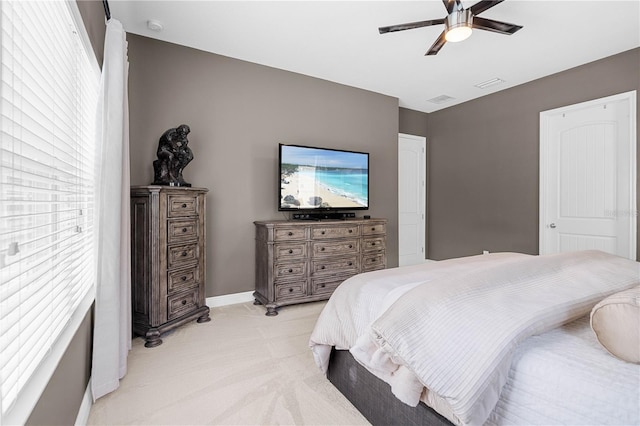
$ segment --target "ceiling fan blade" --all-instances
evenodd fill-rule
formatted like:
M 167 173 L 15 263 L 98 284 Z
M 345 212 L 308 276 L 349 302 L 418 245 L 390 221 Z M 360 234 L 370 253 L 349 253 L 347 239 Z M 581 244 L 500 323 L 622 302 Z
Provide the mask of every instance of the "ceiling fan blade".
M 479 2 L 470 7 L 471 12 L 475 15 L 477 15 L 482 12 L 500 3 L 505 0 L 483 0 Z
M 446 31 L 443 31 L 437 39 L 426 53 L 425 56 L 427 56 L 436 55 L 446 42 L 445 35 Z
M 477 16 L 473 17 L 472 27 L 478 29 L 485 30 L 507 35 L 511 35 L 524 27 L 517 25 L 509 23 L 482 18 Z
M 436 25 L 444 23 L 444 18 L 439 19 L 429 20 L 408 23 L 395 25 L 384 27 L 379 27 L 379 33 L 382 34 L 418 28 L 428 26 Z
M 460 0 L 442 0 L 446 9 L 447 9 L 447 13 L 450 14 L 454 12 L 455 11 L 459 11 L 464 9 L 464 8 Z

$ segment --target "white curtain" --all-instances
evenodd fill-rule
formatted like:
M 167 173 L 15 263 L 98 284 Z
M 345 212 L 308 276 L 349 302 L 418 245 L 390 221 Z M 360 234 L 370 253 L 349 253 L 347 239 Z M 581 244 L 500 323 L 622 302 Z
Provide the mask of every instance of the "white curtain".
M 97 269 L 91 386 L 94 400 L 118 388 L 120 379 L 126 374 L 126 358 L 131 347 L 130 208 L 129 129 L 127 83 L 128 68 L 126 35 L 120 22 L 112 18 L 107 22 L 101 84 L 98 106 L 96 163 L 97 173 L 95 209 L 96 213 L 96 261 Z

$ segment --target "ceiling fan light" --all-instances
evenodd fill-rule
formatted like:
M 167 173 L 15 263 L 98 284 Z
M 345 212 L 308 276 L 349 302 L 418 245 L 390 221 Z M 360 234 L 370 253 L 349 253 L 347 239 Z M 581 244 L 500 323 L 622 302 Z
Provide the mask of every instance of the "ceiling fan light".
M 462 25 L 448 30 L 445 35 L 445 39 L 449 42 L 459 42 L 464 40 L 468 38 L 472 33 L 471 27 L 464 25 Z
M 445 21 L 446 32 L 445 33 L 445 38 L 447 42 L 457 42 L 465 40 L 471 35 L 472 31 L 473 13 L 468 9 L 455 11 L 448 15 Z

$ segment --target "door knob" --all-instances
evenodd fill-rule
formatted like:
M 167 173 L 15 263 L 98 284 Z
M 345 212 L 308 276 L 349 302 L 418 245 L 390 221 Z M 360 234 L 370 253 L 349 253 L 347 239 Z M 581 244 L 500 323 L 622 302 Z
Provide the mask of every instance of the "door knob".
M 554 223 L 552 223 L 548 226 L 553 229 L 556 228 L 556 224 Z

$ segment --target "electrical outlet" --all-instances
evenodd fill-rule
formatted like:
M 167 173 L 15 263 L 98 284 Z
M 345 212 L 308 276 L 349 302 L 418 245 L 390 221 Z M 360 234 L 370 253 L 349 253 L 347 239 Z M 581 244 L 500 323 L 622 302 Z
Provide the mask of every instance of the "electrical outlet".
M 491 253 L 487 250 L 483 250 L 483 254 L 485 255 Z

